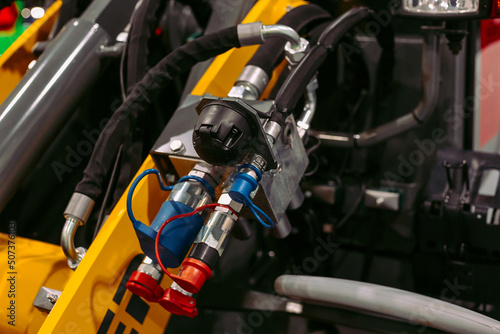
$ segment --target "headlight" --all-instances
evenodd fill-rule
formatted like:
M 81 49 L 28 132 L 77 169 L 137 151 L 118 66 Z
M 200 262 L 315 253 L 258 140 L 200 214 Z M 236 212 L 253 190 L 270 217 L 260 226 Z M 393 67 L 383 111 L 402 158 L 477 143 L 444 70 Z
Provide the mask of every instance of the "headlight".
M 436 14 L 453 15 L 467 13 L 478 13 L 479 9 L 479 0 L 404 0 L 404 10 L 410 12 L 431 14 Z
M 496 6 L 500 0 L 401 0 L 401 14 L 405 16 L 421 17 L 427 19 L 451 20 L 456 19 L 464 20 L 465 19 L 478 19 L 489 18 L 493 13 Z

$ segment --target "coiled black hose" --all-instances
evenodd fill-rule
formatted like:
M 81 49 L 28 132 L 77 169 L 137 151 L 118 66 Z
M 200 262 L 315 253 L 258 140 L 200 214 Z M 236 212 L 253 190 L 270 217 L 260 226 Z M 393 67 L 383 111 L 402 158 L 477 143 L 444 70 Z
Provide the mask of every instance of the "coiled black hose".
M 134 127 L 138 115 L 145 111 L 149 105 L 152 94 L 159 91 L 176 76 L 187 71 L 198 62 L 204 61 L 223 53 L 234 47 L 241 47 L 235 26 L 217 32 L 203 36 L 175 50 L 160 61 L 156 66 L 152 68 L 138 84 L 134 86 L 124 102 L 114 113 L 99 137 L 89 162 L 85 170 L 83 179 L 77 184 L 75 192 L 87 195 L 95 201 L 102 191 L 102 186 L 112 165 L 117 152 L 127 135 Z

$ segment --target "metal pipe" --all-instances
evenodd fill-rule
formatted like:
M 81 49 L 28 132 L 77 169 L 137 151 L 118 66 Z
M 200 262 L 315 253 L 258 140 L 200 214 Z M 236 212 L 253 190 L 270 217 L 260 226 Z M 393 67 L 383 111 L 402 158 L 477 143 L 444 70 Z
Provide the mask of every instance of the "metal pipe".
M 370 130 L 357 134 L 352 135 L 347 133 L 329 132 L 312 132 L 321 139 L 322 143 L 328 146 L 337 147 L 344 147 L 351 148 L 372 146 L 414 128 L 427 121 L 431 116 L 436 107 L 439 95 L 440 71 L 440 44 L 441 28 L 431 27 L 423 27 L 422 76 L 422 96 L 420 101 L 416 108 L 411 112 L 396 119 Z
M 298 132 L 302 139 L 309 130 L 311 122 L 315 114 L 317 106 L 317 100 L 316 91 L 318 87 L 317 77 L 314 77 L 309 84 L 306 91 L 305 98 L 305 103 L 302 114 L 301 114 L 300 118 L 297 122 Z
M 284 25 L 280 25 L 276 24 L 277 25 L 264 25 L 262 28 L 262 35 L 264 40 L 269 38 L 276 37 L 280 37 L 285 39 L 290 42 L 292 48 L 294 49 L 300 47 L 301 43 L 300 39 L 300 35 L 293 29 L 288 26 Z
M 76 218 L 70 217 L 66 220 L 61 236 L 61 244 L 64 253 L 69 260 L 75 263 L 80 261 L 79 255 L 75 247 L 74 242 L 74 237 L 78 228 L 80 224 Z
M 303 276 L 284 275 L 277 278 L 274 285 L 277 292 L 282 295 L 324 305 L 325 303 L 334 307 L 349 308 L 367 312 L 373 312 L 387 316 L 395 317 L 408 322 L 438 329 L 451 333 L 500 333 L 500 322 L 493 319 L 472 311 L 447 302 L 406 291 L 373 284 L 334 278 Z

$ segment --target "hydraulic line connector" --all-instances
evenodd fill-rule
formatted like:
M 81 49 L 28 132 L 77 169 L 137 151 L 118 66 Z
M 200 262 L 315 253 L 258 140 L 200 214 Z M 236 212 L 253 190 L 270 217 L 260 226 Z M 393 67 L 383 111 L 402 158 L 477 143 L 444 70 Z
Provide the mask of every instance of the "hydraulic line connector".
M 182 177 L 174 187 L 165 187 L 161 182 L 159 171 L 153 169 L 144 171 L 132 184 L 127 199 L 127 209 L 140 243 L 141 247 L 147 258 L 131 276 L 126 287 L 134 293 L 143 297 L 149 301 L 157 301 L 164 291 L 159 285 L 163 273 L 159 265 L 153 259 L 157 259 L 155 248 L 155 243 L 158 236 L 158 231 L 165 221 L 175 216 L 192 212 L 196 208 L 213 202 L 215 198 L 214 189 L 221 180 L 223 173 L 222 169 L 213 167 L 204 163 L 200 163 L 186 176 Z M 191 216 L 177 219 L 166 225 L 159 237 L 159 243 L 158 254 L 161 261 L 167 268 L 175 268 L 179 266 L 187 254 L 194 240 L 199 232 L 208 213 L 203 212 Z M 140 180 L 145 176 L 152 173 L 157 174 L 162 190 L 172 190 L 167 200 L 163 204 L 160 210 L 149 227 L 136 219 L 132 212 L 132 199 L 134 190 Z

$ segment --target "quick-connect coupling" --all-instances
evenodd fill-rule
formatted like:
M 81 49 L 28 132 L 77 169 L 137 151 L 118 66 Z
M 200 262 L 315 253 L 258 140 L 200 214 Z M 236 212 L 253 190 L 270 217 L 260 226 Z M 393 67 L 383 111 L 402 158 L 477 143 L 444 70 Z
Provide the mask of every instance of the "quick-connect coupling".
M 187 217 L 180 217 L 167 224 L 159 236 L 158 232 L 167 220 L 179 215 L 190 213 L 198 207 L 212 203 L 215 199 L 214 187 L 219 183 L 223 175 L 223 170 L 200 162 L 188 175 L 183 177 L 173 188 L 167 200 L 163 204 L 150 226 L 144 224 L 136 219 L 132 212 L 132 195 L 137 184 L 147 171 L 143 172 L 133 183 L 127 198 L 127 209 L 143 251 L 147 256 L 153 259 L 157 259 L 155 243 L 158 238 L 158 255 L 162 263 L 168 268 L 177 268 L 185 257 L 201 228 L 208 213 L 197 214 Z
M 150 258 L 146 256 L 145 258 L 136 270 L 132 274 L 126 285 L 127 289 L 133 293 L 142 297 L 149 302 L 157 302 L 159 298 L 163 295 L 164 291 L 160 284 L 163 274 L 163 273 L 159 265 Z
M 251 194 L 257 189 L 258 183 L 262 178 L 262 170 L 257 162 L 264 161 L 261 157 L 255 154 L 255 158 L 251 160 L 251 163 L 239 165 L 238 172 L 233 177 L 233 183 L 229 191 L 229 195 L 234 201 L 246 205 L 251 210 L 255 217 L 264 227 L 269 228 L 274 227 L 274 223 L 271 218 L 252 202 L 251 198 Z

